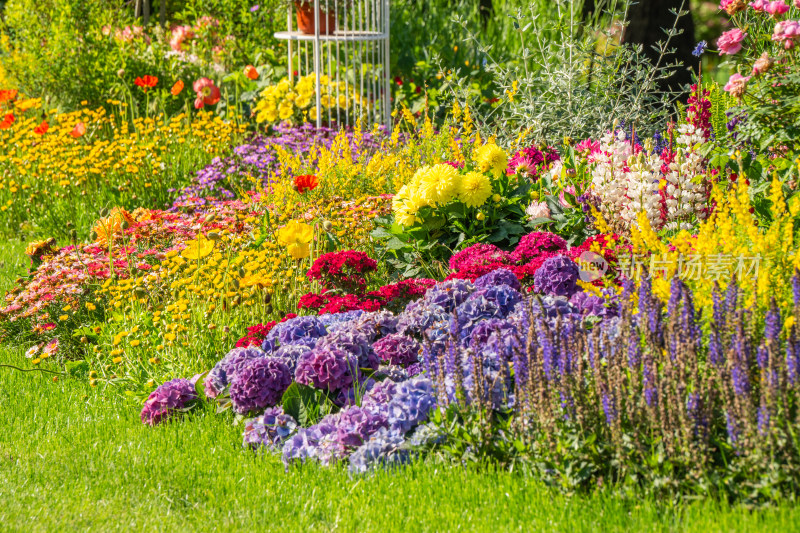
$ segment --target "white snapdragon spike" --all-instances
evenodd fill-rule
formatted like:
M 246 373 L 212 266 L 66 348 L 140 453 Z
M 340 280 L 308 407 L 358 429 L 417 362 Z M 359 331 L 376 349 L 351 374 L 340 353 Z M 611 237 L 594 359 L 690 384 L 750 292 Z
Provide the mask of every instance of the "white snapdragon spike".
M 633 153 L 631 144 L 624 132 L 620 132 L 616 135 L 608 133 L 601 138 L 600 152 L 594 155 L 594 167 L 592 173 L 592 185 L 594 192 L 601 198 L 603 214 L 615 217 L 621 213 L 626 202 L 627 180 L 625 169 L 625 163 Z

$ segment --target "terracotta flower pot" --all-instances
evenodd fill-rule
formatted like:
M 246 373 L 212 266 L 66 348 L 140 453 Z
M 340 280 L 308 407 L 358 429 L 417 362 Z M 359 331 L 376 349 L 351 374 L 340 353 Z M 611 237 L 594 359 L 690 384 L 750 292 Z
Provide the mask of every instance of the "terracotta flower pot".
M 311 3 L 305 2 L 295 2 L 297 23 L 299 29 L 302 33 L 311 35 L 315 34 L 315 19 L 313 5 L 313 1 Z M 319 35 L 328 35 L 336 32 L 336 16 L 335 12 L 325 12 L 320 7 L 319 14 L 319 20 L 320 24 Z

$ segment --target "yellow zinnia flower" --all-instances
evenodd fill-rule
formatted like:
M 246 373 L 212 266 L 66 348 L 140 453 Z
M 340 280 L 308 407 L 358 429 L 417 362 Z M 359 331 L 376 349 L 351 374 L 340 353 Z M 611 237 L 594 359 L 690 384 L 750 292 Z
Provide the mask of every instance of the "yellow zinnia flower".
M 462 177 L 459 192 L 459 197 L 468 207 L 478 207 L 484 204 L 492 193 L 492 187 L 489 178 L 484 174 L 477 172 L 469 172 Z

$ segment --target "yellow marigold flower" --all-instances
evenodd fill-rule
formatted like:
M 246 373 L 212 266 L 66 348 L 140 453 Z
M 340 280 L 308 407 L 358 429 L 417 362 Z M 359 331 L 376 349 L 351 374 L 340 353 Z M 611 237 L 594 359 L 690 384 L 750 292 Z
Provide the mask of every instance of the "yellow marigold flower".
M 116 357 L 112 359 L 112 360 L 114 364 L 120 364 L 122 361 L 122 357 Z
M 59 316 L 59 321 L 65 321 L 70 317 L 67 315 L 63 315 Z
M 503 173 L 507 169 L 508 158 L 506 153 L 494 143 L 488 143 L 475 150 L 475 160 L 481 172 L 492 172 L 496 175 Z
M 301 259 L 310 255 L 309 243 L 313 240 L 313 228 L 307 224 L 300 222 L 296 220 L 292 220 L 285 226 L 278 231 L 277 238 L 278 242 L 287 247 L 287 252 L 295 259 Z
M 459 191 L 459 199 L 470 207 L 478 207 L 484 204 L 492 193 L 492 187 L 491 182 L 486 175 L 478 172 L 470 172 L 462 176 Z

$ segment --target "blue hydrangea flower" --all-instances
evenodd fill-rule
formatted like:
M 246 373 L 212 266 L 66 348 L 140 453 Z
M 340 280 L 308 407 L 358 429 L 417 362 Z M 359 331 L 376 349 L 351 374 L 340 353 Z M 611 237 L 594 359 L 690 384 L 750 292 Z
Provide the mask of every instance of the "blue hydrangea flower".
M 386 410 L 388 422 L 391 429 L 404 434 L 420 423 L 428 419 L 429 413 L 436 405 L 436 400 L 432 382 L 428 378 L 417 377 L 405 382 L 398 384 L 394 395 L 387 405 Z
M 291 437 L 298 428 L 298 424 L 292 416 L 285 414 L 281 406 L 266 409 L 263 415 L 246 420 L 243 441 L 245 447 L 257 448 L 262 446 L 269 450 L 277 451 L 289 437 Z
M 534 274 L 534 283 L 536 291 L 542 294 L 549 295 L 564 296 L 569 297 L 577 291 L 577 282 L 579 275 L 579 269 L 576 263 L 567 257 L 561 255 L 547 258 L 542 265 L 538 268 Z
M 478 289 L 493 287 L 501 285 L 506 285 L 517 291 L 521 290 L 521 285 L 518 279 L 514 273 L 507 269 L 497 269 L 482 276 L 476 279 L 473 285 Z
M 472 283 L 466 280 L 458 279 L 451 279 L 437 284 L 429 289 L 424 296 L 423 301 L 425 305 L 432 305 L 441 307 L 446 312 L 450 312 L 463 303 L 470 295 L 474 291 L 474 287 Z
M 353 452 L 349 459 L 349 471 L 354 474 L 362 474 L 370 471 L 378 465 L 383 466 L 405 464 L 410 460 L 410 452 L 403 448 L 404 440 L 400 434 L 382 428 L 377 432 L 365 443 Z

